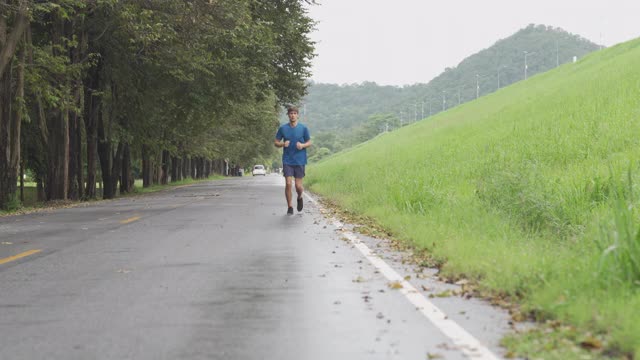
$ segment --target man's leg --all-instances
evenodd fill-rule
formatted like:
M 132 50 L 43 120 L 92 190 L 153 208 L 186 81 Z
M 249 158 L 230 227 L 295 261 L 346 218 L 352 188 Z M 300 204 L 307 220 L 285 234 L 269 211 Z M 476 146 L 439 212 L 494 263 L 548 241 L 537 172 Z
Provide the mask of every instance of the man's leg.
M 303 178 L 295 178 L 295 186 L 297 194 L 297 209 L 299 212 L 302 211 L 303 207 L 303 190 L 304 192 L 303 183 Z
M 287 214 L 291 215 L 293 214 L 292 199 L 292 192 L 294 173 L 293 167 L 285 164 L 283 166 L 283 173 L 285 180 L 285 195 L 288 205 Z
M 293 214 L 293 207 L 291 203 L 292 198 L 291 193 L 293 185 L 293 176 L 285 176 L 284 180 L 286 181 L 284 188 L 284 195 L 287 199 L 287 214 Z
M 292 195 L 293 179 L 295 179 L 291 176 L 286 176 L 285 179 L 286 183 L 285 188 L 285 194 L 288 206 L 288 207 L 292 207 Z

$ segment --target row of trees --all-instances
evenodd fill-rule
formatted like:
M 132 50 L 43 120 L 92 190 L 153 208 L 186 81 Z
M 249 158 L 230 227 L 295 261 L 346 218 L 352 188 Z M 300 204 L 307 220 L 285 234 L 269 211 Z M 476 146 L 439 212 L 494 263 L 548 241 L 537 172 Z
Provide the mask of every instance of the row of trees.
M 27 169 L 33 174 L 42 198 L 47 200 L 96 198 L 96 183 L 102 181 L 104 199 L 132 190 L 132 163 L 140 163 L 144 185 L 187 177 L 203 177 L 231 163 L 242 163 L 270 151 L 280 104 L 297 101 L 304 95 L 314 46 L 307 36 L 314 26 L 305 9 L 307 0 L 0 0 L 0 209 L 16 205 L 17 178 Z

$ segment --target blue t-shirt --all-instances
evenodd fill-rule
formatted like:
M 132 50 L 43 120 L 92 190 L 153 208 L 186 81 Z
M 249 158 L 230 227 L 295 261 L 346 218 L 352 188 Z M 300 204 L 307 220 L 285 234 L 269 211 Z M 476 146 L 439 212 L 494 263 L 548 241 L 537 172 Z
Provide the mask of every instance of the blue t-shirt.
M 295 127 L 291 127 L 289 123 L 281 125 L 278 130 L 276 136 L 276 140 L 290 141 L 289 147 L 283 147 L 283 153 L 282 160 L 285 165 L 307 165 L 307 158 L 306 147 L 299 151 L 296 146 L 296 142 L 305 143 L 310 139 L 309 131 L 306 126 L 298 122 Z

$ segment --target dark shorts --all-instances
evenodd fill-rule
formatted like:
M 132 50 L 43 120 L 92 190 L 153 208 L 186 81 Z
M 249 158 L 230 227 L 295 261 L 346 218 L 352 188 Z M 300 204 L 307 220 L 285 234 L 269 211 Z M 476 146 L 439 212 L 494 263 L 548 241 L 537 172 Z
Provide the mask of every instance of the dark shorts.
M 290 165 L 284 164 L 283 167 L 283 171 L 284 177 L 304 178 L 305 174 L 305 167 L 303 164 L 302 166 L 298 165 Z

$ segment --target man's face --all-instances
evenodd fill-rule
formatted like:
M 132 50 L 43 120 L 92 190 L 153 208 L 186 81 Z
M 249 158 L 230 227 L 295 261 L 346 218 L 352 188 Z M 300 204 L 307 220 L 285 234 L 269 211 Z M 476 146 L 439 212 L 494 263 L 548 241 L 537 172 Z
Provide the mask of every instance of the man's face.
M 293 123 L 297 121 L 298 119 L 298 112 L 296 111 L 289 111 L 288 114 L 289 121 Z

